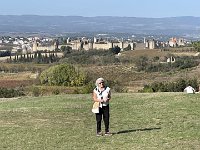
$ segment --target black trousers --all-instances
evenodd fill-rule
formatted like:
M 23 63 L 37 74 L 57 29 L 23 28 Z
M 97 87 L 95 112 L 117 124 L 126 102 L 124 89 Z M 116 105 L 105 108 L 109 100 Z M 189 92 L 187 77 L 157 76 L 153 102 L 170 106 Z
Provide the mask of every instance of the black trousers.
M 101 132 L 101 127 L 102 117 L 103 115 L 103 119 L 105 127 L 105 132 L 109 132 L 109 120 L 110 116 L 109 111 L 109 105 L 105 106 L 101 107 L 103 108 L 99 108 L 99 113 L 96 114 L 97 129 L 97 132 Z

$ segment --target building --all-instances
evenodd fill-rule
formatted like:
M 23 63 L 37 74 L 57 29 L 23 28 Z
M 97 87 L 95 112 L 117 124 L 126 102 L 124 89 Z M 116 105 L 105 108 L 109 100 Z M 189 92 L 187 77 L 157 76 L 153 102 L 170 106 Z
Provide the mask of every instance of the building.
M 124 40 L 120 41 L 119 40 L 115 41 L 110 41 L 102 39 L 97 39 L 99 38 L 94 37 L 93 41 L 89 39 L 83 38 L 85 39 L 71 40 L 66 40 L 71 42 L 67 42 L 67 44 L 65 45 L 59 45 L 58 48 L 61 48 L 61 46 L 68 46 L 72 48 L 74 50 L 90 50 L 95 49 L 99 50 L 100 49 L 105 50 L 109 50 L 107 49 L 113 48 L 117 46 L 121 48 L 122 50 L 130 45 L 131 46 L 131 50 L 135 49 L 134 48 L 135 43 L 133 41 L 129 42 L 131 41 L 122 41 Z

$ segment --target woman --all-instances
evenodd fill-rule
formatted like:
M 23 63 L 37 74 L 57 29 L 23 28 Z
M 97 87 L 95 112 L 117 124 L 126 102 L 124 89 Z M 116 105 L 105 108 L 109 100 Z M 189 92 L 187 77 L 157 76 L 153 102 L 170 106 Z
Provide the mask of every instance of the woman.
M 101 127 L 102 117 L 103 115 L 103 119 L 105 127 L 105 135 L 112 135 L 109 131 L 109 116 L 110 118 L 109 109 L 109 102 L 111 99 L 111 95 L 110 88 L 106 86 L 103 78 L 98 78 L 96 81 L 96 87 L 93 91 L 93 101 L 95 102 L 99 102 L 99 111 L 100 112 L 96 113 L 97 132 L 97 136 L 102 136 Z

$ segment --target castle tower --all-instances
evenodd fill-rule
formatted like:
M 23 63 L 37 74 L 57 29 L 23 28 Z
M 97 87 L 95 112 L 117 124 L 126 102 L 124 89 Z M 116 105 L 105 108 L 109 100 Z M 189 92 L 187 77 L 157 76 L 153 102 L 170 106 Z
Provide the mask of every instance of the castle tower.
M 109 48 L 113 48 L 113 43 L 111 42 L 107 43 L 109 44 Z
M 92 50 L 93 48 L 93 43 L 91 42 L 88 43 L 89 46 L 89 50 Z
M 149 48 L 149 41 L 146 41 L 145 44 L 145 48 Z
M 59 41 L 57 39 L 54 43 L 54 50 L 58 49 L 59 43 Z
M 131 49 L 132 50 L 134 50 L 134 43 L 132 42 L 130 43 Z
M 97 41 L 97 38 L 95 36 L 94 38 L 94 43 L 98 42 Z
M 68 36 L 67 40 L 67 44 L 70 43 L 70 38 Z
M 33 51 L 33 52 L 37 52 L 37 41 L 35 39 L 33 43 L 33 49 L 32 47 Z
M 149 43 L 149 49 L 155 49 L 155 41 L 154 40 L 150 40 Z
M 123 39 L 121 43 L 120 41 L 120 47 L 123 52 L 124 47 L 124 44 Z

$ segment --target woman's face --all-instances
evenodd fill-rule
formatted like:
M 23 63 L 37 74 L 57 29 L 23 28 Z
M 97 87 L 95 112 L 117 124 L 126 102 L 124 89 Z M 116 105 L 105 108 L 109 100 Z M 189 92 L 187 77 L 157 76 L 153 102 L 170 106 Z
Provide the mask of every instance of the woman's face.
M 102 87 L 104 87 L 104 82 L 99 82 L 98 86 L 101 88 Z

